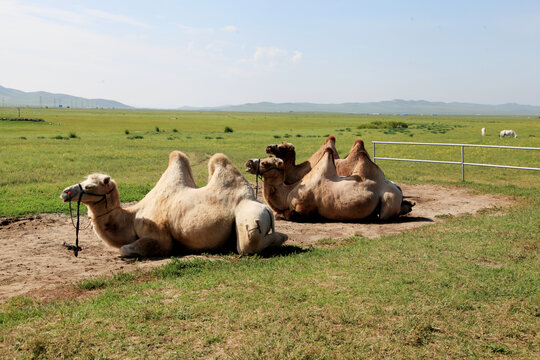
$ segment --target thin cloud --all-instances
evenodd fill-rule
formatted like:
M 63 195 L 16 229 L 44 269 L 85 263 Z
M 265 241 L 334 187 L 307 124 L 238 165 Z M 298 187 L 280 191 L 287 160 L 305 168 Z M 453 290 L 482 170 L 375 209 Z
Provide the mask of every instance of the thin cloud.
M 215 33 L 213 32 L 215 32 L 213 28 L 199 28 L 183 25 L 181 24 L 177 26 L 182 29 L 185 34 L 196 35 L 210 35 Z
M 227 32 L 236 32 L 238 31 L 238 27 L 233 25 L 227 25 L 229 26 L 225 26 L 221 28 L 222 31 Z
M 275 47 L 257 47 L 251 57 L 247 59 L 240 60 L 240 63 L 250 63 L 255 66 L 259 67 L 263 66 L 264 67 L 274 68 L 278 66 L 293 62 L 294 63 L 300 61 L 302 57 L 302 52 L 296 51 L 291 55 L 290 51 L 283 49 Z
M 292 58 L 291 57 L 291 61 L 295 63 L 300 61 L 301 60 L 303 56 L 302 52 L 298 51 L 295 51 L 295 52 Z
M 114 14 L 100 10 L 92 9 L 85 9 L 85 12 L 89 15 L 114 22 L 126 24 L 134 26 L 146 28 L 150 28 L 150 26 L 144 23 L 130 17 L 122 15 Z

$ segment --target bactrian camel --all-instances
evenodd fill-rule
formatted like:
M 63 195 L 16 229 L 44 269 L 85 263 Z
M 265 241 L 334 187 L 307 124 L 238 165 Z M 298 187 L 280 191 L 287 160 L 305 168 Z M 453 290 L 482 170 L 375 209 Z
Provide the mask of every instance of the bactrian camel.
M 103 174 L 91 174 L 84 182 L 68 187 L 62 192 L 61 197 L 64 201 L 77 201 L 82 191 L 81 202 L 86 205 L 96 234 L 108 244 L 119 249 L 122 256 L 170 256 L 175 241 L 181 248 L 191 251 L 203 251 L 223 248 L 235 239 L 237 251 L 241 254 L 251 254 L 258 253 L 270 246 L 280 246 L 288 236 L 274 231 L 274 216 L 267 206 L 257 201 L 248 182 L 224 154 L 216 154 L 210 158 L 208 165 L 209 173 L 208 185 L 200 188 L 196 187 L 188 158 L 181 152 L 175 151 L 170 154 L 168 167 L 155 186 L 141 201 L 130 207 L 122 208 L 116 183 L 110 176 Z
M 267 203 L 276 213 L 278 217 L 290 220 L 298 217 L 307 218 L 314 216 L 319 216 L 335 220 L 356 220 L 365 218 L 371 215 L 378 215 L 379 219 L 386 220 L 410 212 L 413 204 L 403 200 L 402 192 L 396 185 L 384 178 L 384 173 L 377 171 L 376 164 L 372 163 L 369 157 L 360 160 L 356 169 L 357 175 L 346 177 L 338 176 L 335 165 L 332 149 L 326 149 L 322 158 L 313 169 L 298 182 L 294 184 L 285 184 L 284 162 L 280 159 L 275 157 L 263 159 L 252 159 L 246 162 L 247 171 L 253 174 L 258 173 L 264 177 L 263 194 Z
M 296 164 L 296 154 L 294 145 L 287 142 L 283 142 L 280 144 L 274 144 L 266 146 L 266 153 L 273 155 L 283 160 L 285 169 L 285 184 L 293 184 L 297 182 L 313 168 L 321 159 L 326 149 L 332 149 L 335 158 L 339 158 L 338 153 L 335 147 L 335 137 L 331 135 L 327 138 L 322 146 L 305 161 L 299 164 Z
M 349 176 L 353 175 L 353 171 L 356 166 L 358 161 L 363 157 L 362 153 L 365 152 L 363 140 L 359 139 L 355 141 L 348 155 L 344 158 L 340 158 L 334 144 L 336 140 L 334 136 L 330 136 L 320 148 L 306 161 L 297 165 L 295 164 L 296 156 L 295 147 L 291 143 L 284 142 L 267 146 L 266 152 L 283 160 L 284 164 L 285 180 L 285 184 L 293 184 L 302 179 L 317 163 L 320 160 L 325 149 L 329 148 L 333 150 L 336 168 L 339 176 Z

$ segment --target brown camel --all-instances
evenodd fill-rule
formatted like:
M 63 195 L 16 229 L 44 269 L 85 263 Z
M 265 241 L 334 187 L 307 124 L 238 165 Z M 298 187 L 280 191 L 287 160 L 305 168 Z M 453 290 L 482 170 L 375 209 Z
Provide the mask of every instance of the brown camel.
M 280 158 L 253 159 L 246 162 L 247 171 L 254 174 L 258 171 L 264 179 L 263 195 L 268 205 L 276 212 L 277 216 L 290 220 L 298 216 L 308 218 L 312 216 L 320 216 L 335 220 L 356 220 L 365 218 L 372 214 L 376 213 L 382 221 L 411 211 L 412 204 L 407 202 L 402 205 L 402 193 L 394 184 L 384 179 L 379 178 L 376 180 L 365 178 L 360 181 L 359 176 L 341 177 L 337 175 L 332 149 L 326 149 L 321 160 L 301 181 L 295 184 L 285 184 L 284 162 Z M 371 176 L 373 171 L 366 166 L 362 171 L 367 176 Z
M 335 147 L 336 138 L 332 135 L 327 138 L 322 146 L 307 160 L 297 165 L 296 163 L 296 155 L 295 148 L 291 143 L 283 142 L 280 144 L 274 144 L 267 146 L 266 153 L 273 155 L 283 160 L 285 168 L 285 184 L 293 184 L 301 180 L 303 176 L 307 174 L 321 159 L 326 149 L 332 149 L 335 158 L 340 158 Z
M 216 154 L 209 159 L 209 180 L 207 185 L 201 188 L 196 188 L 189 161 L 183 152 L 175 151 L 170 154 L 168 167 L 155 186 L 141 201 L 130 207 L 122 208 L 116 183 L 110 176 L 103 174 L 91 174 L 84 182 L 68 187 L 62 192 L 61 197 L 64 201 L 76 201 L 81 195 L 81 202 L 86 205 L 96 234 L 108 244 L 119 249 L 122 256 L 167 256 L 171 254 L 174 241 L 189 251 L 215 250 L 225 247 L 235 235 L 234 227 L 236 226 L 236 244 L 239 254 L 250 254 L 257 253 L 270 246 L 279 246 L 287 239 L 286 235 L 274 231 L 274 216 L 267 206 L 257 201 L 248 182 L 224 154 Z
M 309 172 L 322 157 L 322 152 L 327 148 L 331 148 L 335 151 L 334 156 L 337 172 L 339 176 L 349 176 L 354 175 L 353 171 L 356 166 L 358 161 L 363 157 L 364 153 L 367 154 L 364 147 L 364 143 L 362 139 L 356 139 L 348 155 L 344 158 L 340 159 L 337 151 L 335 147 L 335 136 L 330 136 L 320 148 L 305 162 L 295 166 L 296 153 L 295 148 L 292 144 L 284 142 L 276 145 L 270 145 L 266 148 L 266 152 L 275 156 L 283 160 L 285 169 L 286 184 L 293 184 L 298 181 Z

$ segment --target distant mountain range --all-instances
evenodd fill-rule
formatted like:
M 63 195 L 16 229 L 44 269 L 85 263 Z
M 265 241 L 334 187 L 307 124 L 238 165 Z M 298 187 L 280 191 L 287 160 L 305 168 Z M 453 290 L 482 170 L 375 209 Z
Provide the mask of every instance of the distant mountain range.
M 62 107 L 85 108 L 105 108 L 128 109 L 133 108 L 129 106 L 116 101 L 104 99 L 90 99 L 64 94 L 51 93 L 42 91 L 32 92 L 26 92 L 14 89 L 7 88 L 0 86 L 0 104 L 3 106 L 20 106 L 43 107 Z
M 264 102 L 204 108 L 186 107 L 180 108 L 180 110 L 189 110 L 235 112 L 327 112 L 342 113 L 365 114 L 413 114 L 436 115 L 540 115 L 540 106 L 523 105 L 512 103 L 497 105 L 490 105 L 454 102 L 450 103 L 440 102 L 432 102 L 421 100 L 399 100 L 359 103 L 324 104 L 312 103 L 278 103 Z
M 441 102 L 432 102 L 421 100 L 397 100 L 375 102 L 330 104 L 310 103 L 306 102 L 284 103 L 261 102 L 238 105 L 230 105 L 214 107 L 182 107 L 177 110 L 240 112 L 320 112 L 362 114 L 412 114 L 437 115 L 540 115 L 540 106 L 524 105 L 512 103 L 493 105 L 453 102 L 449 103 Z M 64 94 L 58 94 L 41 91 L 35 92 L 25 92 L 0 86 L 0 94 L 1 106 L 63 107 L 84 108 L 101 108 L 134 109 L 132 107 L 113 100 L 101 99 L 90 99 Z

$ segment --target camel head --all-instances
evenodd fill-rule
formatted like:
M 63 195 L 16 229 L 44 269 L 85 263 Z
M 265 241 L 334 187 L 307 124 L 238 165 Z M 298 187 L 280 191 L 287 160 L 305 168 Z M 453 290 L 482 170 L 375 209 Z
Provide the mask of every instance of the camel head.
M 80 198 L 82 203 L 87 204 L 95 204 L 100 202 L 103 200 L 116 189 L 116 184 L 109 175 L 95 173 L 88 176 L 88 178 L 81 183 L 70 186 L 63 190 L 60 196 L 64 202 L 76 201 Z
M 266 153 L 272 155 L 273 155 L 278 158 L 285 160 L 291 158 L 294 160 L 296 154 L 295 153 L 295 148 L 292 143 L 285 142 L 280 143 L 282 144 L 276 144 L 270 145 L 266 147 Z
M 283 174 L 284 167 L 284 163 L 282 159 L 275 157 L 270 157 L 265 159 L 252 159 L 248 160 L 245 164 L 246 168 L 246 172 L 256 175 L 270 175 L 273 170 Z

